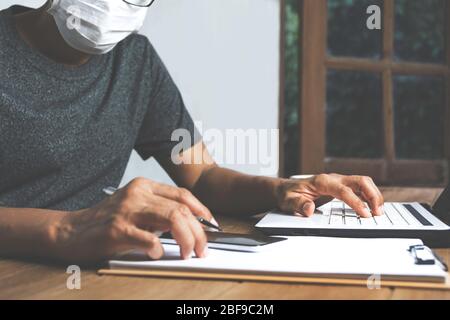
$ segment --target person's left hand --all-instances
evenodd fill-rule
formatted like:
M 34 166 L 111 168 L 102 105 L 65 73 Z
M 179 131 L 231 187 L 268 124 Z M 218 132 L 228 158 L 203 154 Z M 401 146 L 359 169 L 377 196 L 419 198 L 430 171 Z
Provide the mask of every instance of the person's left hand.
M 293 179 L 288 180 L 284 180 L 278 185 L 277 192 L 278 206 L 282 211 L 308 217 L 313 215 L 316 207 L 330 201 L 334 198 L 344 201 L 362 217 L 370 217 L 374 215 L 378 216 L 383 214 L 382 207 L 384 203 L 383 196 L 370 177 L 358 176 L 346 176 L 334 174 L 321 174 L 308 179 L 301 179 L 297 180 Z M 369 210 L 365 204 L 366 202 L 371 210 Z

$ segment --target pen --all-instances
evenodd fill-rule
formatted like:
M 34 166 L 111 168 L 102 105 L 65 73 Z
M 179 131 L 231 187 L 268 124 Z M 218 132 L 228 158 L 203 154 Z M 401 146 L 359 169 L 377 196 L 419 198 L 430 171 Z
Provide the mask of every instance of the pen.
M 217 230 L 221 232 L 222 231 L 223 231 L 220 227 L 214 224 L 213 224 L 205 219 L 201 217 L 196 217 L 197 220 L 202 224 L 210 228 L 216 229 Z
M 196 217 L 197 221 L 198 221 L 205 226 L 212 228 L 219 231 L 223 231 L 220 227 L 212 223 L 201 217 Z M 103 189 L 103 191 L 105 194 L 110 196 L 114 194 L 118 189 L 114 187 L 107 187 Z

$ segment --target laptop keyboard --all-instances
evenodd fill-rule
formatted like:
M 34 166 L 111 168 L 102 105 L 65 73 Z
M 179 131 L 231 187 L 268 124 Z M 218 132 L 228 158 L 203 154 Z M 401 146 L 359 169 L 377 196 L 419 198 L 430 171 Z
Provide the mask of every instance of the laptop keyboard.
M 331 208 L 322 212 L 326 216 L 328 216 L 328 224 L 335 226 L 343 226 L 343 225 L 351 227 L 360 226 L 378 227 L 395 226 L 401 227 L 408 226 L 418 226 L 429 225 L 426 223 L 420 222 L 419 220 L 424 220 L 427 222 L 417 211 L 414 214 L 418 215 L 418 219 L 403 205 L 398 203 L 386 203 L 384 206 L 384 215 L 380 216 L 375 216 L 368 218 L 361 218 L 356 212 L 343 202 L 335 201 L 331 203 Z

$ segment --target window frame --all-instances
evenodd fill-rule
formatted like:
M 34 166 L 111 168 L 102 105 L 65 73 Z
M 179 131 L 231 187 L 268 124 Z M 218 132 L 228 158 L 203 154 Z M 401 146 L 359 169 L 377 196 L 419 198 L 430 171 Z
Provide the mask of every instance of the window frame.
M 450 101 L 449 97 L 450 87 L 449 73 L 450 57 L 450 37 L 446 36 L 446 64 L 439 64 L 412 62 L 398 62 L 394 60 L 394 41 L 395 13 L 394 0 L 384 0 L 383 16 L 383 52 L 380 60 L 348 57 L 330 57 L 327 53 L 328 13 L 327 0 L 299 0 L 300 26 L 300 66 L 299 83 L 300 87 L 299 120 L 299 161 L 298 168 L 300 173 L 315 174 L 326 172 L 338 172 L 344 174 L 358 174 L 372 176 L 379 184 L 416 185 L 443 185 L 447 182 L 450 156 Z M 382 79 L 383 136 L 384 154 L 383 158 L 373 159 L 326 158 L 326 74 L 329 69 L 337 70 L 374 72 L 380 74 Z M 444 152 L 445 160 L 405 160 L 395 158 L 394 130 L 393 75 L 432 75 L 445 77 L 445 87 Z M 450 4 L 446 3 L 446 32 L 450 36 Z M 280 114 L 283 114 L 283 99 L 280 98 Z M 286 3 L 282 0 L 282 11 L 284 13 Z M 280 129 L 283 129 L 282 119 L 280 115 Z M 283 35 L 280 42 L 284 51 Z M 284 17 L 282 13 L 282 22 L 284 27 Z M 282 70 L 285 69 L 282 61 Z

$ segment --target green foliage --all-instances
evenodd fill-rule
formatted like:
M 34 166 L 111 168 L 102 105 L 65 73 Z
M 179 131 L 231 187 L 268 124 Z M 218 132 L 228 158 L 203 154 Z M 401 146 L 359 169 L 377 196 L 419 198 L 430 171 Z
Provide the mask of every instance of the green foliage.
M 396 49 L 396 57 L 400 60 L 440 63 L 445 63 L 445 16 L 446 0 L 396 0 L 395 4 L 396 20 L 395 45 Z
M 377 5 L 383 9 L 383 1 L 379 0 L 328 0 L 328 51 L 330 55 L 335 56 L 355 57 L 366 58 L 371 58 L 380 59 L 382 51 L 382 30 L 369 30 L 366 25 L 368 16 L 367 9 L 370 5 Z

